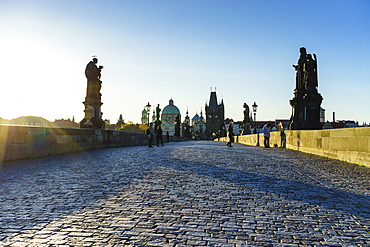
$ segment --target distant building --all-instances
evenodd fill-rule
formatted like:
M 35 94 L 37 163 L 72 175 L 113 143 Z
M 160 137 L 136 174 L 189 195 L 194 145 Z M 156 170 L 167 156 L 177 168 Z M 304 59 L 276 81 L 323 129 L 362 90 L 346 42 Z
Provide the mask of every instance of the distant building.
M 182 137 L 191 138 L 192 136 L 191 129 L 192 129 L 190 121 L 190 118 L 188 114 L 188 110 L 187 109 L 186 114 L 183 124 L 182 122 L 182 135 L 181 135 Z
M 119 119 L 117 121 L 116 126 L 119 127 L 124 124 L 125 124 L 123 118 L 122 114 L 120 114 Z
M 206 139 L 206 124 L 205 119 L 204 119 L 202 110 L 201 109 L 200 116 L 197 113 L 192 119 L 192 130 L 193 138 L 196 139 Z
M 215 135 L 216 136 L 224 136 L 226 135 L 226 131 L 224 127 L 224 103 L 222 99 L 220 103 L 218 103 L 217 98 L 216 92 L 211 92 L 210 97 L 209 104 L 205 106 L 206 116 L 206 132 L 207 138 L 210 138 Z
M 171 137 L 175 135 L 175 133 L 176 120 L 177 116 L 181 124 L 181 115 L 179 110 L 174 104 L 174 102 L 171 98 L 169 101 L 169 105 L 166 106 L 162 111 L 161 117 L 162 127 L 163 134 L 166 134 L 167 131 Z
M 148 118 L 148 113 L 146 109 L 144 108 L 141 114 L 142 115 L 141 120 L 141 124 L 147 123 L 148 125 L 149 121 Z
M 336 121 L 331 123 L 331 126 L 334 128 L 352 128 L 359 127 L 359 126 L 358 122 L 356 122 L 352 120 L 338 120 Z
M 51 124 L 52 127 L 63 128 L 80 128 L 80 127 L 79 123 L 74 122 L 69 119 L 65 120 L 66 119 L 57 119 L 52 123 Z
M 323 125 L 325 122 L 325 109 L 324 109 L 320 107 L 320 121 Z
M 31 116 L 23 116 L 15 119 L 9 120 L 9 124 L 14 125 L 19 125 L 34 126 L 45 127 L 49 127 L 53 124 L 51 122 L 41 117 Z

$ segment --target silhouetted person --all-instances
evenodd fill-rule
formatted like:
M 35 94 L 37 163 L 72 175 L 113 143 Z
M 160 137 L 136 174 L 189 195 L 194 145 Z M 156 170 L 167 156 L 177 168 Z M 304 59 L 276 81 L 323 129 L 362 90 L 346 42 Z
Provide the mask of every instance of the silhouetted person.
M 232 147 L 233 137 L 233 124 L 230 122 L 228 126 L 229 143 L 228 141 L 227 146 Z
M 161 142 L 162 146 L 164 146 L 163 143 L 163 138 L 162 134 L 163 132 L 160 125 L 158 125 L 156 135 L 157 142 L 157 146 L 159 146 L 159 142 Z
M 154 134 L 153 123 L 150 123 L 148 129 L 147 128 L 146 133 L 148 136 L 148 147 L 152 147 L 153 140 L 154 138 Z
M 281 138 L 281 147 L 285 148 L 286 146 L 286 135 L 283 129 L 280 134 Z
M 169 133 L 167 130 L 166 133 L 167 142 L 170 142 L 170 138 Z
M 263 126 L 262 131 L 264 135 L 264 144 L 265 148 L 270 148 L 269 140 L 270 138 L 271 125 L 269 122 L 267 123 Z

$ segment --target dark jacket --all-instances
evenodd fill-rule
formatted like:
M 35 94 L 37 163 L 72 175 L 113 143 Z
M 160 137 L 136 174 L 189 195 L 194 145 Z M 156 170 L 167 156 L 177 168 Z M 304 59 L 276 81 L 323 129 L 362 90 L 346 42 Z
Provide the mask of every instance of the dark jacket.
M 161 128 L 158 128 L 157 131 L 156 135 L 156 139 L 162 139 L 162 134 L 163 132 Z

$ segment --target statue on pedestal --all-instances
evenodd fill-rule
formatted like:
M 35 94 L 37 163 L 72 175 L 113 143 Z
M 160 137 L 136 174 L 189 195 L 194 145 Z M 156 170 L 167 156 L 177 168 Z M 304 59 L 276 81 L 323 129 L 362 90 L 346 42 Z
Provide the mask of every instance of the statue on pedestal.
M 103 68 L 103 66 L 97 66 L 98 59 L 95 56 L 87 65 L 85 71 L 85 75 L 87 79 L 87 87 L 85 100 L 83 103 L 85 106 L 85 117 L 80 123 L 80 128 L 85 128 L 104 129 L 104 122 L 102 119 L 101 104 L 102 106 L 101 97 L 101 93 L 100 93 L 102 82 L 100 79 L 101 77 L 101 71 Z
M 160 119 L 160 114 L 161 110 L 159 106 L 161 105 L 158 104 L 156 108 L 156 120 L 154 121 L 155 125 L 155 131 L 157 130 L 158 126 L 160 126 L 162 123 Z M 154 112 L 153 113 L 154 115 Z
M 311 55 L 306 53 L 306 48 L 302 47 L 300 50 L 300 56 L 298 60 L 298 64 L 293 66 L 296 71 L 296 87 L 294 91 L 294 98 L 290 102 L 292 109 L 292 113 L 290 122 L 289 129 L 295 130 L 314 129 L 321 129 L 322 125 L 320 122 L 320 106 L 323 99 L 321 95 L 317 92 L 318 83 L 317 62 L 317 58 L 315 54 Z

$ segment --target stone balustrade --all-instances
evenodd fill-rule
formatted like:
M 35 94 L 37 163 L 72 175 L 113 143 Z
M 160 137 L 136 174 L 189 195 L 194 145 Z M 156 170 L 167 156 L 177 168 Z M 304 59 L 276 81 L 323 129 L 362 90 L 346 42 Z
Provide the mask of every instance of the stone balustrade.
M 94 149 L 110 147 L 128 146 L 143 145 L 147 145 L 147 135 L 143 133 L 136 133 L 120 131 L 93 129 L 52 128 L 44 127 L 18 126 L 10 126 L 2 125 L 0 128 L 0 161 L 4 161 L 52 155 L 89 150 Z
M 280 131 L 275 132 L 271 132 L 270 143 L 270 147 L 285 147 L 291 149 L 345 161 L 352 163 L 361 164 L 370 167 L 370 127 L 360 127 L 358 128 L 348 128 L 319 130 L 292 130 L 284 131 L 286 141 L 284 142 Z M 255 146 L 257 143 L 257 134 L 249 135 L 235 136 L 233 141 L 243 144 Z M 260 140 L 259 141 L 260 145 L 263 146 L 263 135 L 261 132 L 259 135 Z M 220 138 L 220 141 L 228 141 L 228 137 Z

